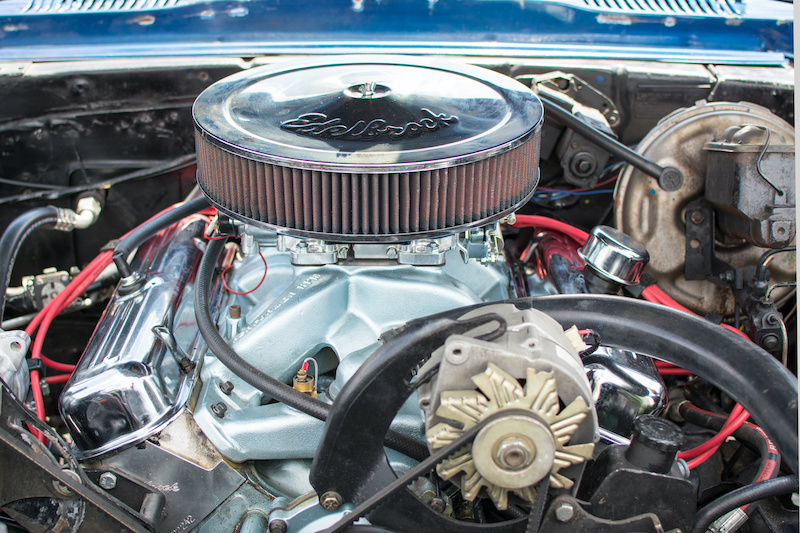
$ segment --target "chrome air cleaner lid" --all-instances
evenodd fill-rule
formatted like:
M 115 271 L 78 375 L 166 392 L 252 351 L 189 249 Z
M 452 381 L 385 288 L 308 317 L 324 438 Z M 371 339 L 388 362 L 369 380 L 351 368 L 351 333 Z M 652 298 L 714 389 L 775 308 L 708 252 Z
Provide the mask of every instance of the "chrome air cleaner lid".
M 212 85 L 197 98 L 193 110 L 198 142 L 198 180 L 206 195 L 218 206 L 240 218 L 263 223 L 289 233 L 343 240 L 396 240 L 413 236 L 453 233 L 456 228 L 481 224 L 498 218 L 529 198 L 537 182 L 539 135 L 543 113 L 542 105 L 529 89 L 509 77 L 481 68 L 428 59 L 374 56 L 346 56 L 277 64 L 237 74 Z

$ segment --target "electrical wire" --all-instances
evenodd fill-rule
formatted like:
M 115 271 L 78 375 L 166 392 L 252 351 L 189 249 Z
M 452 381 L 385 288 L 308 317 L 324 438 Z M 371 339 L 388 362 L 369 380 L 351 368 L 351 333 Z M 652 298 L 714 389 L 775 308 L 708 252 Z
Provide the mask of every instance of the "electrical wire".
M 786 247 L 778 249 L 773 249 L 769 250 L 762 254 L 759 260 L 759 264 L 764 266 L 768 266 L 769 261 L 771 261 L 774 256 L 780 253 L 796 252 L 796 245 L 791 245 Z
M 537 191 L 550 192 L 560 192 L 572 194 L 594 191 L 595 189 L 613 182 L 618 178 L 618 175 L 611 176 L 612 177 L 598 183 L 594 187 L 588 188 L 565 189 L 551 188 L 540 187 L 536 189 Z M 609 190 L 608 192 L 613 192 L 613 190 Z
M 64 383 L 69 380 L 72 374 L 60 374 L 62 375 L 50 376 L 45 377 L 45 382 L 50 385 Z
M 571 196 L 585 196 L 605 194 L 613 194 L 614 190 L 610 189 L 594 190 L 573 192 L 569 191 L 544 190 L 540 189 L 534 194 L 534 197 L 546 197 L 549 199 L 554 200 Z
M 51 369 L 68 373 L 61 376 L 52 376 L 44 380 L 48 383 L 56 383 L 67 380 L 76 366 L 54 361 L 44 356 L 41 351 L 47 332 L 52 321 L 72 303 L 79 295 L 83 293 L 112 262 L 112 251 L 103 251 L 91 262 L 55 297 L 38 313 L 26 328 L 26 333 L 31 337 L 35 336 L 31 357 L 40 359 L 45 366 Z M 44 422 L 45 418 L 43 398 L 38 371 L 32 371 L 31 376 L 31 385 L 37 417 Z M 167 208 L 150 218 L 141 225 L 125 234 L 123 239 L 141 228 L 181 207 L 185 203 L 179 203 Z M 34 434 L 42 441 L 43 436 L 35 430 Z
M 715 453 L 726 439 L 734 433 L 749 417 L 749 413 L 743 409 L 742 405 L 736 404 L 719 433 L 704 443 L 692 449 L 679 452 L 677 456 L 680 459 L 690 459 L 687 463 L 688 469 L 693 469 L 703 463 Z
M 314 392 L 317 393 L 318 382 L 319 368 L 317 361 L 312 357 L 307 357 L 303 362 L 302 369 L 307 372 L 310 361 L 314 364 Z
M 788 282 L 781 282 L 773 284 L 769 287 L 764 298 L 768 301 L 770 301 L 772 292 L 776 289 L 786 287 L 796 287 L 796 283 L 797 282 L 793 281 Z
M 224 269 L 221 275 L 222 283 L 225 289 L 233 294 L 240 295 L 247 295 L 252 293 L 258 289 L 263 283 L 266 277 L 268 268 L 266 260 L 261 252 L 259 255 L 264 265 L 264 271 L 262 276 L 260 280 L 257 285 L 253 288 L 247 291 L 237 291 L 230 288 L 225 279 L 226 273 L 233 268 L 233 264 L 232 264 Z M 218 239 L 214 239 L 210 238 L 210 240 L 220 240 Z
M 113 178 L 87 184 L 62 188 L 55 190 L 45 190 L 0 198 L 0 205 L 5 204 L 43 198 L 53 199 L 88 191 L 106 189 L 121 183 L 154 177 L 184 169 L 196 165 L 196 155 L 192 154 L 179 157 L 164 163 Z
M 756 483 L 774 478 L 778 474 L 781 461 L 781 457 L 775 445 L 761 428 L 749 423 L 745 423 L 731 435 L 738 441 L 757 451 L 760 457 L 759 465 L 752 483 Z M 686 400 L 678 404 L 678 412 L 685 420 L 699 426 L 718 431 L 722 429 L 727 421 L 725 416 L 698 408 Z M 735 531 L 758 507 L 750 503 L 746 503 L 736 509 L 722 515 L 719 520 L 734 519 L 730 524 L 733 528 L 729 531 Z M 726 470 L 733 466 L 736 460 L 736 453 L 726 465 Z M 745 446 L 740 446 L 739 451 L 743 450 Z
M 540 230 L 549 230 L 558 232 L 566 235 L 576 241 L 581 245 L 585 243 L 588 238 L 588 233 L 575 227 L 563 222 L 543 216 L 533 215 L 516 215 L 513 227 L 533 227 Z
M 35 183 L 9 179 L 5 178 L 0 178 L 0 183 L 24 188 L 42 189 L 50 191 L 63 189 L 65 187 L 56 185 Z
M 514 227 L 527 227 L 531 226 L 535 228 L 561 232 L 582 245 L 588 238 L 588 233 L 568 224 L 544 217 L 532 215 L 517 215 Z M 695 314 L 677 302 L 655 285 L 651 285 L 642 291 L 642 297 L 649 301 L 674 308 L 690 314 Z M 669 367 L 657 364 L 660 373 L 664 375 L 688 375 L 692 373 L 677 367 Z M 690 468 L 694 468 L 709 458 L 720 447 L 716 445 L 716 448 L 710 449 L 691 461 Z M 722 322 L 721 326 L 745 338 L 751 340 L 743 332 Z M 745 416 L 743 411 L 741 422 L 737 417 L 738 424 L 731 433 L 743 423 L 749 416 Z M 742 408 L 738 403 L 737 407 Z
M 583 245 L 588 238 L 588 233 L 569 224 L 546 217 L 534 215 L 517 215 L 513 227 L 534 227 L 541 230 L 549 230 L 562 233 L 575 240 L 578 244 Z M 690 310 L 680 304 L 655 285 L 651 285 L 642 291 L 642 295 L 646 300 L 665 305 L 693 314 Z M 750 339 L 744 333 L 724 323 L 720 325 L 744 337 Z

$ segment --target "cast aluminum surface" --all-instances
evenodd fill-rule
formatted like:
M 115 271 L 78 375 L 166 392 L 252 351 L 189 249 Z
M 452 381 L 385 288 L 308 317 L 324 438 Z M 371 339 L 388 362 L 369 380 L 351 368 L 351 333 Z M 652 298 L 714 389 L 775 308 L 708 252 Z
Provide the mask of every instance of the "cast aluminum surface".
M 193 240 L 203 234 L 206 222 L 198 217 L 183 224 L 171 227 L 140 249 L 133 264 L 134 270 L 142 273 L 146 283 L 141 289 L 128 294 L 116 293 L 106 309 L 83 355 L 59 399 L 59 408 L 82 459 L 92 458 L 144 439 L 164 426 L 179 413 L 191 393 L 195 372 L 182 373 L 176 360 L 185 355 L 196 362 L 204 347 L 195 322 L 193 299 L 194 278 L 202 252 Z M 164 327 L 171 332 L 170 342 L 165 342 L 156 332 Z M 168 344 L 180 350 L 180 354 L 170 353 Z
M 166 501 L 163 513 L 157 531 L 162 532 L 189 531 L 214 510 L 245 482 L 245 474 L 226 463 L 196 426 L 189 411 L 185 410 L 151 441 L 146 441 L 140 446 L 130 447 L 93 464 L 92 468 L 121 472 L 164 494 Z M 117 496 L 112 488 L 108 494 Z
M 30 338 L 24 330 L 8 331 L 0 330 L 0 377 L 17 398 L 24 402 L 30 383 L 30 373 L 26 359 L 26 355 L 30 342 Z
M 511 296 L 505 265 L 483 265 L 472 259 L 466 264 L 457 249 L 447 251 L 444 266 L 417 267 L 375 260 L 317 266 L 298 266 L 291 263 L 290 254 L 279 252 L 275 246 L 276 236 L 261 235 L 261 252 L 268 263 L 268 274 L 264 284 L 251 294 L 230 299 L 227 303 L 241 305 L 241 319 L 232 319 L 223 311 L 219 329 L 239 355 L 262 371 L 284 382 L 289 382 L 306 357 L 315 357 L 323 374 L 336 368 L 336 379 L 327 392 L 333 397 L 379 345 L 378 338 L 381 333 L 416 318 L 470 304 L 507 298 Z M 207 355 L 201 372 L 202 386 L 195 411 L 197 423 L 219 451 L 230 460 L 312 458 L 322 432 L 323 423 L 278 403 L 263 405 L 267 399 L 234 375 L 212 355 Z M 256 254 L 236 263 L 228 283 L 235 290 L 244 291 L 254 288 L 263 274 L 263 263 Z M 412 400 L 396 418 L 394 428 L 422 438 L 422 416 Z M 209 406 L 223 401 L 227 407 L 224 419 L 216 418 Z M 231 381 L 235 386 L 229 397 L 220 390 L 219 383 Z
M 664 118 L 639 144 L 636 151 L 662 166 L 672 166 L 679 169 L 685 177 L 683 186 L 675 192 L 667 192 L 656 186 L 641 172 L 627 165 L 618 179 L 614 195 L 617 208 L 614 214 L 614 226 L 644 245 L 650 253 L 651 259 L 645 271 L 656 279 L 663 290 L 680 303 L 702 316 L 710 313 L 732 317 L 734 310 L 734 299 L 730 290 L 706 281 L 690 281 L 685 279 L 684 272 L 686 238 L 682 211 L 689 202 L 703 195 L 707 171 L 707 155 L 704 149 L 706 143 L 720 138 L 727 128 L 747 124 L 768 127 L 782 136 L 793 146 L 795 138 L 794 129 L 787 123 L 764 108 L 753 104 L 720 102 L 710 102 L 679 110 Z M 745 244 L 737 247 L 717 247 L 717 257 L 737 268 L 756 263 L 766 249 Z M 773 282 L 794 281 L 796 277 L 796 261 L 794 253 L 781 254 L 769 264 Z M 779 301 L 791 289 L 779 288 L 772 295 Z

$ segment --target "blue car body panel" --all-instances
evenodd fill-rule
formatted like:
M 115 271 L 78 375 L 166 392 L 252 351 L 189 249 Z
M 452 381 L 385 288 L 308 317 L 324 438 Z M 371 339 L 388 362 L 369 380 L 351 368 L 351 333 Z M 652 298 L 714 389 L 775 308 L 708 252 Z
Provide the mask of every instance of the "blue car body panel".
M 0 3 L 0 60 L 47 60 L 77 58 L 215 54 L 244 55 L 299 53 L 386 52 L 510 56 L 615 58 L 712 63 L 781 64 L 793 57 L 793 5 L 773 0 L 734 2 L 726 0 L 442 0 L 436 2 L 393 0 L 280 1 L 272 0 L 199 2 L 191 0 L 5 0 Z

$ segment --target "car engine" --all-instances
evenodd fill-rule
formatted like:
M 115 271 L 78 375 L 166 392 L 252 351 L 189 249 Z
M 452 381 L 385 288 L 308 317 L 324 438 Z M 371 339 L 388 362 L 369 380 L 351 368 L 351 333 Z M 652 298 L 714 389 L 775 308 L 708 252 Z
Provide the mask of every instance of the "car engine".
M 4 291 L 0 353 L 3 522 L 9 531 L 308 532 L 366 531 L 672 532 L 797 531 L 797 458 L 795 137 L 788 109 L 767 109 L 767 101 L 748 102 L 743 88 L 770 80 L 726 85 L 731 96 L 640 110 L 622 106 L 641 90 L 604 84 L 602 75 L 546 65 L 475 65 L 456 59 L 378 55 L 332 55 L 213 70 L 146 111 L 103 103 L 81 114 L 7 120 L 0 141 L 37 153 L 37 166 L 7 155 L 3 172 L 54 177 L 77 153 L 76 183 L 26 192 L 40 207 L 10 210 L 1 245 Z M 177 150 L 179 158 L 144 168 L 108 151 L 128 135 L 130 160 Z M 662 86 L 684 87 L 690 74 L 673 71 Z M 111 81 L 82 75 L 89 92 Z M 143 93 L 175 91 L 142 81 Z M 75 241 L 65 253 L 63 232 L 70 232 Z

